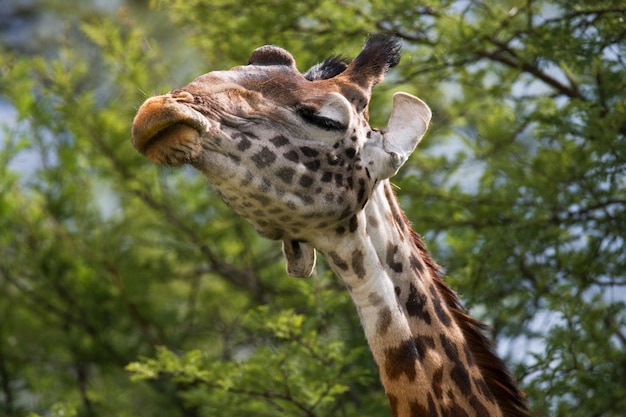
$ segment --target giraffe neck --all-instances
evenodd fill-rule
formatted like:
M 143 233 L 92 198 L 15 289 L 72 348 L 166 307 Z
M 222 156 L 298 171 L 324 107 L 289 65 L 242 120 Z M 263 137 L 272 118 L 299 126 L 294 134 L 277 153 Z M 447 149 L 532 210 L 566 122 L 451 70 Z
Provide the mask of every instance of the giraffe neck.
M 506 377 L 510 378 L 478 329 L 479 324 L 461 312 L 456 296 L 437 275 L 437 267 L 427 254 L 420 239 L 410 228 L 392 193 L 390 184 L 386 181 L 377 186 L 366 208 L 357 215 L 355 233 L 343 234 L 316 246 L 326 257 L 348 288 L 359 313 L 361 321 L 395 417 L 437 415 L 474 416 L 504 416 L 500 402 L 495 400 L 491 380 L 483 375 L 481 365 L 489 365 L 475 359 L 475 355 L 486 352 L 491 355 Z M 486 346 L 472 346 L 467 337 L 475 338 Z

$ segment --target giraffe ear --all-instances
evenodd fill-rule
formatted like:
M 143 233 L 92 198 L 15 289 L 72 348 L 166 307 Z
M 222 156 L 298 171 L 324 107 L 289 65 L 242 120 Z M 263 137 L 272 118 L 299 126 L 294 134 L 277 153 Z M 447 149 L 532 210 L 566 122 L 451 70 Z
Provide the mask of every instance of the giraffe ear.
M 397 158 L 397 168 L 399 168 L 408 158 L 423 137 L 427 129 L 432 116 L 430 108 L 420 99 L 407 93 L 399 92 L 394 94 L 392 110 L 386 131 L 383 136 L 384 149 L 392 156 L 392 160 Z
M 424 135 L 428 127 L 432 114 L 428 106 L 420 99 L 407 93 L 399 92 L 393 96 L 393 106 L 387 128 L 383 131 L 382 144 L 378 141 L 368 142 L 364 149 L 365 157 L 374 161 L 378 180 L 392 177 L 406 161 Z
M 287 271 L 290 276 L 299 277 L 307 277 L 311 275 L 315 266 L 316 258 L 316 253 L 314 248 L 305 243 L 294 240 L 284 240 L 282 246 L 287 265 Z

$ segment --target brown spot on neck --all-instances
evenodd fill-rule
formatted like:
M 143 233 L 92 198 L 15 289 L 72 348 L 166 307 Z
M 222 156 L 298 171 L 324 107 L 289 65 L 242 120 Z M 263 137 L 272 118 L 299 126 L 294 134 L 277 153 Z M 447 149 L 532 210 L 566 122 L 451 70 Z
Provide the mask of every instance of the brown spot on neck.
M 403 374 L 407 377 L 409 381 L 414 381 L 416 377 L 416 362 L 419 358 L 414 339 L 408 339 L 394 348 L 389 348 L 385 350 L 385 360 L 384 369 L 389 379 L 394 380 L 398 380 Z

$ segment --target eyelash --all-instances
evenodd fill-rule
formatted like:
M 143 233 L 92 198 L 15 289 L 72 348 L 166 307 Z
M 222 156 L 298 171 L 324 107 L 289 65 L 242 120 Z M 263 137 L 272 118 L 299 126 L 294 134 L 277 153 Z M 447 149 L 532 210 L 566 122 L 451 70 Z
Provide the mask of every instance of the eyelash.
M 309 123 L 326 130 L 331 131 L 341 131 L 346 129 L 346 126 L 341 123 L 329 118 L 324 117 L 317 114 L 314 108 L 302 106 L 297 109 L 297 112 L 299 116 Z

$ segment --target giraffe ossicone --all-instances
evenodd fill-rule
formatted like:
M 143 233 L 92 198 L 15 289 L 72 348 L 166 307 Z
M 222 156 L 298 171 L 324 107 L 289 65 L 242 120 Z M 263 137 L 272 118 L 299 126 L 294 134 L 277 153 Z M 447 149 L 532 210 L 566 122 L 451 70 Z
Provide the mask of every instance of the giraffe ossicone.
M 426 103 L 408 93 L 396 93 L 387 127 L 379 130 L 369 125 L 368 105 L 373 88 L 400 59 L 400 41 L 380 34 L 369 37 L 361 53 L 350 63 L 334 56 L 301 74 L 291 53 L 274 46 L 264 46 L 252 52 L 248 65 L 203 74 L 184 87 L 148 99 L 138 110 L 132 125 L 132 141 L 137 150 L 156 163 L 171 166 L 190 164 L 203 173 L 220 197 L 265 237 L 281 241 L 289 275 L 308 277 L 314 269 L 317 249 L 345 284 L 355 304 L 382 381 L 394 417 L 437 416 L 496 416 L 519 417 L 529 415 L 523 395 L 482 331 L 482 325 L 467 315 L 455 293 L 444 283 L 440 269 L 430 257 L 421 238 L 411 228 L 394 195 L 389 180 L 406 161 L 425 134 L 432 115 Z

